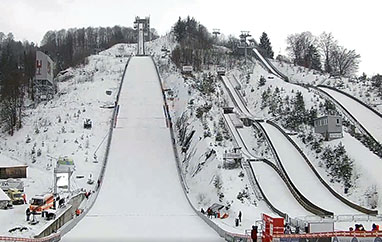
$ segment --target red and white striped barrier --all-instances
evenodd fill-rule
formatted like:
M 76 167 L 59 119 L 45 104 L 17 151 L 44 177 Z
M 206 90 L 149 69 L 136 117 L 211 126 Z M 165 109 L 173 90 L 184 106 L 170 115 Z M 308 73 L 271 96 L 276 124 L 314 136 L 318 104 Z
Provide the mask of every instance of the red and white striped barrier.
M 32 242 L 42 242 L 59 241 L 61 237 L 62 236 L 58 233 L 45 237 L 41 238 L 22 238 L 14 237 L 4 236 L 0 236 L 0 241 L 15 241 Z
M 382 231 L 339 231 L 335 232 L 322 232 L 318 233 L 298 234 L 273 234 L 272 237 L 275 238 L 318 238 L 339 237 L 369 237 L 367 238 L 374 237 L 382 237 Z

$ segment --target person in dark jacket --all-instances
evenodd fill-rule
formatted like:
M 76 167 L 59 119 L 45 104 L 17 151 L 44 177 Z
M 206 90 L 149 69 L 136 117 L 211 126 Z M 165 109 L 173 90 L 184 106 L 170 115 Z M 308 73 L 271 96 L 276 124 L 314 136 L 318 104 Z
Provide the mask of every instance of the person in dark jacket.
M 251 234 L 251 238 L 253 242 L 257 242 L 257 228 L 259 227 L 255 226 L 252 226 Z
M 31 212 L 29 208 L 27 208 L 26 211 L 26 221 L 29 221 L 30 219 Z
M 243 212 L 239 211 L 238 217 L 239 219 L 240 224 L 241 223 L 242 213 Z

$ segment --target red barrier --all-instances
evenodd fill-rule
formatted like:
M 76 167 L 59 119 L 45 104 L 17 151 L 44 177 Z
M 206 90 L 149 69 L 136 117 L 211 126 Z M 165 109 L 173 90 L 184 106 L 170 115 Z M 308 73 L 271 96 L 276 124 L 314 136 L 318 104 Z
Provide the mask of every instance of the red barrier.
M 0 241 L 15 241 L 32 242 L 40 242 L 55 241 L 59 241 L 60 237 L 61 238 L 59 233 L 55 234 L 54 234 L 47 237 L 39 238 L 22 238 L 12 237 L 4 236 L 0 236 Z
M 269 216 L 263 213 L 264 229 L 262 236 L 262 241 L 265 242 L 271 242 L 274 236 L 275 238 L 276 236 L 284 233 L 284 218 L 274 218 Z
M 369 237 L 367 238 L 374 237 L 382 237 L 382 231 L 338 231 L 334 232 L 322 232 L 318 233 L 298 234 L 274 234 L 273 237 L 276 238 L 318 238 L 339 237 Z

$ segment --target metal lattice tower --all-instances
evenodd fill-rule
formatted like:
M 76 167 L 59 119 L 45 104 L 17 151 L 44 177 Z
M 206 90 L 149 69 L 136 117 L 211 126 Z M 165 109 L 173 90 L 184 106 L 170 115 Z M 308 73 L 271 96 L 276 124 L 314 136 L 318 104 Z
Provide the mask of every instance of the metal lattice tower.
M 249 46 L 248 46 L 247 42 L 247 38 L 252 36 L 249 33 L 249 31 L 241 31 L 241 33 L 239 37 L 240 37 L 240 45 L 239 43 L 238 48 L 242 48 L 244 49 L 245 57 L 245 64 L 247 64 L 247 49 L 249 48 L 253 48 Z

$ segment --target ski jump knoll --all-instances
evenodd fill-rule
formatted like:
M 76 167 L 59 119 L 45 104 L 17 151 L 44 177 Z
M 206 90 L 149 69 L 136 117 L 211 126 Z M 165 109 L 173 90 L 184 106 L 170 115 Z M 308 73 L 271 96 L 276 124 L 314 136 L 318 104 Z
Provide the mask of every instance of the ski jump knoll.
M 178 175 L 169 131 L 167 127 L 163 109 L 163 99 L 158 78 L 154 64 L 150 57 L 133 57 L 128 65 L 119 100 L 120 107 L 116 127 L 113 132 L 108 162 L 103 183 L 98 197 L 94 205 L 85 217 L 65 236 L 62 241 L 202 241 L 224 241 L 221 237 L 200 218 L 195 214 L 187 200 L 181 186 Z

